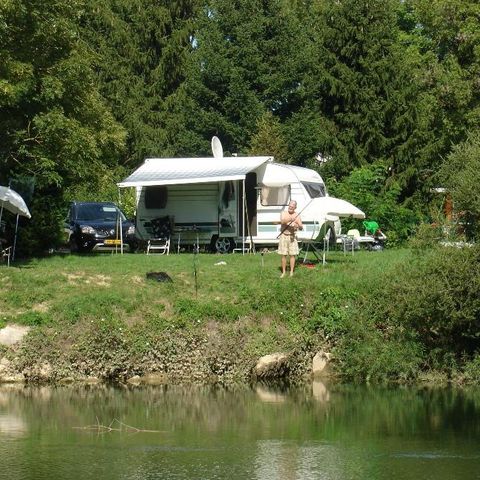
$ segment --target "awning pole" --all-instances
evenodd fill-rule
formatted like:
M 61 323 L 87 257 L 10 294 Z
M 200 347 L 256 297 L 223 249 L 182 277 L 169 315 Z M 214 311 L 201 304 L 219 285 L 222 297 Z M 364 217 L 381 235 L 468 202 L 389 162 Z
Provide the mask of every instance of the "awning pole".
M 243 199 L 242 204 L 243 202 L 242 209 L 242 220 L 243 218 L 242 225 L 242 255 L 246 254 L 245 253 L 245 177 L 242 182 L 242 190 Z
M 120 232 L 120 252 L 122 256 L 123 254 L 123 234 L 122 215 L 120 210 L 121 206 L 121 195 L 120 188 L 118 188 L 119 196 L 119 210 L 117 213 L 119 218 Z
M 325 265 L 326 263 L 326 252 L 328 248 L 329 242 L 329 241 L 326 236 L 326 232 L 327 230 L 326 223 L 327 219 L 325 216 L 324 220 L 325 230 L 323 237 L 323 258 L 322 265 Z

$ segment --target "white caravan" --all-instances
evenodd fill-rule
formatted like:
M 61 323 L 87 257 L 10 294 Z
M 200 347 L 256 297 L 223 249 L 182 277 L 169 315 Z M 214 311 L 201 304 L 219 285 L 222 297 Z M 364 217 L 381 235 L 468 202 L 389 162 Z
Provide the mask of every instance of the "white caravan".
M 295 166 L 273 163 L 273 157 L 224 157 L 218 154 L 218 140 L 212 142 L 216 156 L 207 158 L 149 158 L 128 177 L 119 183 L 119 187 L 135 187 L 137 194 L 136 233 L 140 239 L 148 240 L 159 236 L 159 223 L 167 226 L 173 246 L 190 245 L 209 245 L 213 251 L 226 253 L 237 247 L 243 250 L 252 246 L 269 246 L 277 244 L 280 231 L 279 216 L 291 200 L 297 200 L 297 211 L 301 216 L 305 228 L 298 232 L 298 239 L 304 242 L 318 242 L 327 237 L 331 243 L 340 232 L 339 216 L 365 217 L 363 212 L 348 202 L 328 196 L 325 185 L 320 175 L 314 170 Z

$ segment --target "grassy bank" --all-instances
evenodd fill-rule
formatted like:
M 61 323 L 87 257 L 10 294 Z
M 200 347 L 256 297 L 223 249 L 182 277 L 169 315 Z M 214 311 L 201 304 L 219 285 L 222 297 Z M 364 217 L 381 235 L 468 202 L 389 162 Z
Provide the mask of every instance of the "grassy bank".
M 43 363 L 53 366 L 48 376 L 53 380 L 91 376 L 119 379 L 156 372 L 164 373 L 174 378 L 201 380 L 245 380 L 258 357 L 278 351 L 288 351 L 294 360 L 292 375 L 304 373 L 314 353 L 320 349 L 334 352 L 336 373 L 352 378 L 384 378 L 408 380 L 417 377 L 423 370 L 422 344 L 406 332 L 405 327 L 393 328 L 389 322 L 376 316 L 384 285 L 390 285 L 404 266 L 413 264 L 415 255 L 410 249 L 379 252 L 360 252 L 345 256 L 340 252 L 330 252 L 327 265 L 315 264 L 312 269 L 300 264 L 293 278 L 280 279 L 279 258 L 275 253 L 248 255 L 173 254 L 168 256 L 124 255 L 58 256 L 30 261 L 13 268 L 0 268 L 0 326 L 15 323 L 34 327 L 21 348 L 16 350 L 3 348 L 3 352 L 28 378 L 35 379 Z M 161 282 L 147 279 L 147 272 L 167 272 L 173 282 Z

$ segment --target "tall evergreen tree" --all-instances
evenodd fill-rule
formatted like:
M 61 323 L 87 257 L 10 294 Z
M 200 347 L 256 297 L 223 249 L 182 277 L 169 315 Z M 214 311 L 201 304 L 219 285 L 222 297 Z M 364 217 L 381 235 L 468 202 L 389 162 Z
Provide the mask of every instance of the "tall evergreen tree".
M 333 156 L 331 167 L 337 176 L 345 174 L 353 168 L 366 164 L 377 158 L 385 156 L 390 146 L 388 124 L 396 106 L 391 102 L 395 89 L 395 80 L 400 66 L 394 50 L 398 36 L 395 0 L 347 0 L 341 1 L 328 0 L 315 3 L 312 9 L 312 60 L 308 74 L 305 78 L 306 102 L 307 111 L 321 112 L 330 125 L 331 137 L 322 139 L 325 144 L 319 146 L 323 153 Z
M 199 140 L 198 144 L 205 154 L 208 150 L 208 139 L 213 135 L 218 135 L 224 143 L 226 151 L 235 152 L 247 151 L 250 139 L 256 132 L 257 121 L 266 110 L 281 119 L 289 115 L 291 106 L 297 96 L 302 72 L 296 64 L 301 43 L 302 29 L 291 3 L 287 0 L 208 0 L 201 11 L 195 35 L 191 68 L 187 85 L 188 96 L 193 100 L 190 125 Z
M 386 189 L 390 183 L 396 190 L 400 189 L 400 199 L 406 199 L 422 188 L 431 176 L 431 161 L 443 148 L 438 122 L 440 107 L 429 83 L 429 73 L 436 60 L 425 47 L 425 39 L 418 34 L 416 21 L 409 6 L 398 0 L 381 1 L 377 0 L 327 0 L 310 4 L 306 27 L 311 34 L 311 41 L 307 44 L 309 60 L 302 83 L 303 103 L 288 121 L 289 139 L 291 150 L 311 159 L 318 153 L 331 160 L 324 167 L 324 174 L 340 179 L 357 167 L 381 161 L 390 171 Z
M 290 157 L 289 159 L 288 147 L 284 138 L 281 125 L 279 119 L 272 114 L 272 112 L 268 111 L 261 116 L 257 123 L 257 132 L 253 135 L 250 148 L 248 153 L 252 155 L 272 155 L 276 161 L 282 163 L 289 163 Z
M 136 165 L 146 156 L 173 155 L 179 153 L 175 141 L 175 131 L 183 127 L 176 124 L 180 104 L 184 102 L 180 88 L 185 78 L 185 61 L 191 49 L 192 22 L 196 7 L 196 0 L 107 0 L 89 0 L 84 19 L 83 35 L 97 55 L 98 76 L 102 93 L 108 101 L 116 118 L 128 132 L 126 157 L 122 160 L 128 165 Z

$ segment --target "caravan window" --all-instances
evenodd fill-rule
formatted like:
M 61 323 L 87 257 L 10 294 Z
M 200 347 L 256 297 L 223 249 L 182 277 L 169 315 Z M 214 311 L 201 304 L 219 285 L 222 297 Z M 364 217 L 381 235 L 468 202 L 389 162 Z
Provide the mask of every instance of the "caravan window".
M 287 205 L 289 201 L 290 197 L 290 185 L 286 185 L 288 186 L 274 187 L 262 186 L 260 194 L 261 202 L 261 206 L 274 206 Z
M 311 198 L 325 197 L 326 195 L 325 184 L 306 182 L 302 182 L 302 184 Z
M 146 209 L 162 209 L 166 207 L 168 195 L 167 194 L 167 186 L 145 186 L 144 200 Z

